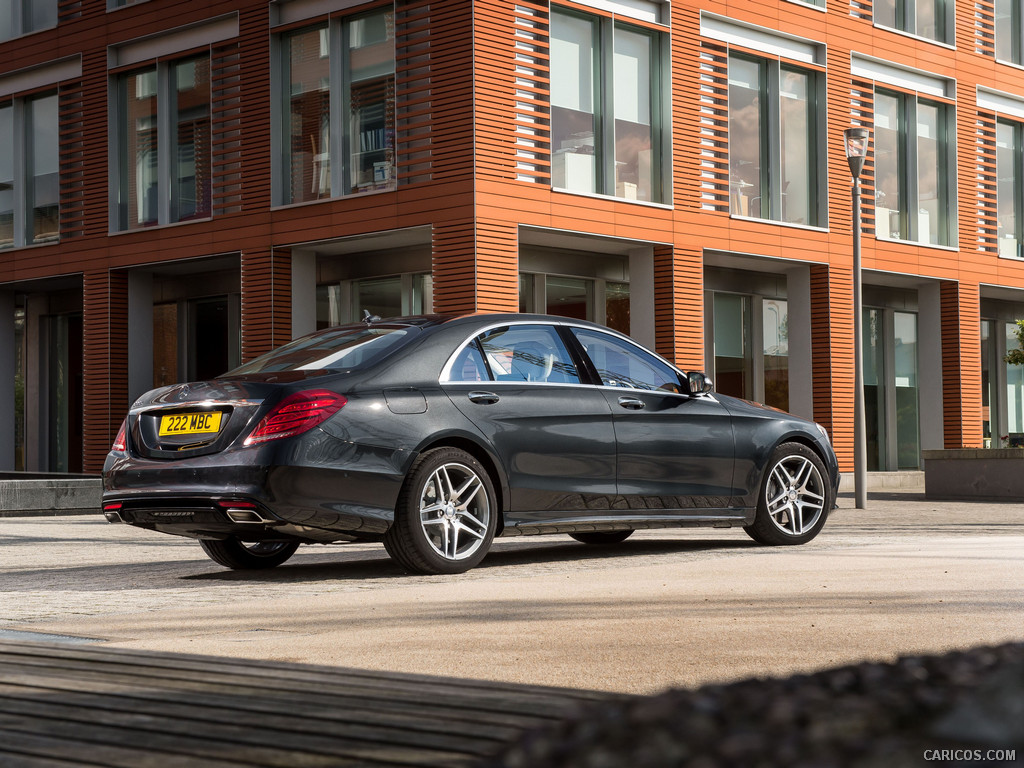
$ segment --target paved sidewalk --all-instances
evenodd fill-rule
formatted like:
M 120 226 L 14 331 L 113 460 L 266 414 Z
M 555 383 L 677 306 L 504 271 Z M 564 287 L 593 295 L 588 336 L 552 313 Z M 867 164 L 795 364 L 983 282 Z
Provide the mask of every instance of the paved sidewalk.
M 105 523 L 99 516 L 0 519 L 0 630 L 75 635 L 114 647 L 302 662 L 379 670 L 650 694 L 665 688 L 813 670 L 866 659 L 891 660 L 906 653 L 933 653 L 1024 639 L 1024 503 L 936 502 L 915 493 L 872 494 L 867 511 L 857 511 L 847 495 L 819 538 L 800 548 L 757 547 L 739 530 L 690 529 L 642 532 L 615 548 L 591 548 L 561 536 L 499 540 L 481 567 L 459 577 L 404 575 L 376 544 L 304 548 L 286 565 L 265 573 L 231 573 L 208 560 L 195 542 Z

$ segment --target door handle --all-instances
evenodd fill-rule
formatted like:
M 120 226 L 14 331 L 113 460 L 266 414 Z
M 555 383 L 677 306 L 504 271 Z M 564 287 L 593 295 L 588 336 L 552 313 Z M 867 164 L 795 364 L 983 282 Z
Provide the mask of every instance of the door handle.
M 468 394 L 468 399 L 474 403 L 483 404 L 493 404 L 498 402 L 500 398 L 495 393 L 484 391 L 473 391 Z
M 631 410 L 639 410 L 645 407 L 644 401 L 633 397 L 622 396 L 618 398 L 618 404 L 622 407 Z

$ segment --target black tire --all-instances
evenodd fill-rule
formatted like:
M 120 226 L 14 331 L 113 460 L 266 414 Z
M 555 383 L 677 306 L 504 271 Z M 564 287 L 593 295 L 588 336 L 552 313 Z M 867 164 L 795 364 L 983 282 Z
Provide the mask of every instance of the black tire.
M 287 561 L 297 550 L 299 543 L 290 541 L 269 541 L 246 543 L 234 538 L 222 540 L 199 540 L 200 544 L 208 556 L 220 565 L 237 570 L 252 570 L 273 568 Z
M 609 531 L 577 532 L 568 534 L 570 537 L 582 543 L 593 545 L 611 545 L 620 543 L 630 537 L 635 532 L 631 530 Z
M 816 537 L 824 525 L 834 501 L 832 488 L 828 481 L 825 467 L 819 456 L 807 446 L 796 443 L 784 443 L 773 451 L 760 486 L 754 523 L 743 528 L 752 539 L 765 545 L 794 545 L 806 543 Z
M 445 447 L 429 451 L 420 456 L 414 464 L 399 495 L 394 522 L 384 536 L 385 549 L 391 557 L 407 570 L 427 574 L 453 574 L 465 572 L 476 566 L 487 554 L 495 533 L 499 512 L 492 483 L 486 469 L 471 455 L 457 448 Z

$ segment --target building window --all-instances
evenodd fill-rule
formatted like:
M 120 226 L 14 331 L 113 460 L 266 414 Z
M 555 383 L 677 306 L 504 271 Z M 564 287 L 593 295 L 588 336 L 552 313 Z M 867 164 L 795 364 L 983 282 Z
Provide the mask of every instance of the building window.
M 405 273 L 400 275 L 366 278 L 321 285 L 317 286 L 317 330 L 364 319 L 364 311 L 382 318 L 427 314 L 432 311 L 432 276 L 426 273 Z
M 297 203 L 369 191 L 394 189 L 396 185 L 395 158 L 395 33 L 393 10 L 387 9 L 286 34 L 281 40 L 282 98 L 277 101 L 281 106 L 281 179 L 278 192 L 280 204 Z
M 117 77 L 118 165 L 119 169 L 117 229 L 126 230 L 210 217 L 212 213 L 211 164 L 210 75 L 209 56 L 204 56 L 157 64 Z
M 999 255 L 1005 257 L 1018 257 L 1022 256 L 1021 243 L 1024 238 L 1024 158 L 1024 124 L 999 120 L 996 125 L 997 218 L 998 224 L 998 241 Z
M 597 322 L 627 335 L 630 331 L 630 288 L 628 283 L 597 278 L 575 277 L 543 274 L 519 273 L 519 311 L 525 313 L 541 313 Z
M 57 0 L 0 0 L 0 40 L 7 40 L 25 34 L 57 26 Z
M 875 202 L 876 236 L 880 238 L 906 240 L 927 244 L 948 246 L 954 242 L 955 222 L 955 204 L 951 207 L 952 173 L 955 165 L 952 155 L 952 128 L 953 110 L 947 105 L 924 100 L 910 94 L 878 90 L 875 94 Z
M 939 42 L 952 43 L 952 25 L 950 16 L 955 3 L 944 0 L 875 0 L 873 6 L 873 17 L 875 24 Z
M 730 212 L 735 215 L 813 226 L 818 226 L 821 217 L 819 200 L 825 196 L 819 194 L 818 148 L 821 134 L 817 112 L 817 74 L 773 60 L 733 55 L 729 59 L 729 142 Z
M 1024 11 L 1019 0 L 995 0 L 994 7 L 995 46 L 996 59 L 1020 65 L 1024 62 L 1022 55 L 1022 43 L 1024 24 Z
M 572 191 L 660 203 L 667 198 L 662 190 L 662 142 L 665 128 L 661 46 L 663 37 L 657 32 L 599 16 L 558 11 L 551 12 L 551 65 L 553 74 L 551 88 L 552 186 Z
M 57 241 L 59 237 L 59 138 L 58 95 L 50 94 L 29 99 L 17 99 L 0 106 L 0 134 L 4 139 L 0 144 L 0 249 Z

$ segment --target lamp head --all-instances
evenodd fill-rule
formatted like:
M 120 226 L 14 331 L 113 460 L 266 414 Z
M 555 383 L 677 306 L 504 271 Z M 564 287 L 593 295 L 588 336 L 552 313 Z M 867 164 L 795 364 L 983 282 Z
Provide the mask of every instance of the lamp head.
M 844 131 L 844 140 L 846 154 L 852 175 L 856 179 L 860 177 L 867 156 L 870 139 L 870 133 L 867 127 L 851 127 Z

